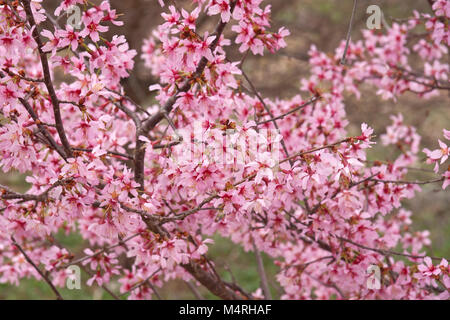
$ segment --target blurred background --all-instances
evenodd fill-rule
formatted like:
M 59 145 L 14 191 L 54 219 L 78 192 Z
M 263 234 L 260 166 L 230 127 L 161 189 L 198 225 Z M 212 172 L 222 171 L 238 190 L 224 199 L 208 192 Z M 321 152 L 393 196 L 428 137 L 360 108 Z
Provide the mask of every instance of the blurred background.
M 332 53 L 346 35 L 353 4 L 353 0 L 266 0 L 262 4 L 272 4 L 272 30 L 285 25 L 292 33 L 287 39 L 288 47 L 278 53 L 255 57 L 248 55 L 243 68 L 263 97 L 273 97 L 288 98 L 298 93 L 300 79 L 309 75 L 307 52 L 313 43 L 321 51 Z M 373 87 L 363 87 L 361 100 L 357 100 L 352 96 L 347 96 L 345 100 L 350 125 L 348 129 L 352 134 L 358 132 L 361 123 L 366 122 L 375 129 L 375 134 L 379 137 L 390 122 L 389 116 L 401 112 L 405 118 L 405 122 L 416 127 L 422 138 L 421 147 L 437 148 L 437 138 L 442 138 L 442 128 L 450 128 L 450 95 L 444 92 L 438 97 L 427 100 L 419 99 L 413 94 L 407 93 L 396 101 L 383 101 L 375 95 Z M 123 27 L 110 28 L 110 34 L 124 34 L 129 41 L 130 47 L 138 51 L 134 72 L 123 84 L 128 95 L 144 106 L 152 103 L 152 98 L 147 89 L 149 85 L 157 82 L 143 65 L 140 56 L 142 42 L 162 20 L 161 15 L 162 9 L 156 0 L 111 0 L 112 7 L 122 14 Z M 450 258 L 450 197 L 437 184 L 425 186 L 422 191 L 414 200 L 404 202 L 405 207 L 413 212 L 413 230 L 431 230 L 432 245 L 428 250 L 428 254 Z M 230 282 L 233 278 L 249 292 L 253 292 L 260 286 L 254 254 L 244 252 L 226 239 L 217 237 L 209 253 L 223 277 Z M 428 0 L 405 1 L 401 0 L 359 0 L 351 40 L 361 39 L 360 29 L 365 28 L 367 16 L 366 9 L 371 4 L 380 5 L 388 23 L 392 23 L 392 18 L 406 18 L 412 15 L 412 10 L 431 12 Z M 32 280 L 23 280 L 19 287 L 0 284 L 0 299 L 54 299 L 53 294 L 45 283 Z M 82 274 L 82 290 L 60 290 L 65 299 L 107 299 L 111 298 L 99 287 L 86 287 L 87 275 Z M 157 291 L 162 299 L 191 299 L 195 296 L 184 282 L 173 281 Z M 8 185 L 23 193 L 28 188 L 23 175 L 14 172 L 6 174 L 0 173 L 0 183 Z M 73 252 L 81 254 L 85 244 L 81 238 L 74 235 L 68 238 L 61 235 L 58 239 Z M 280 293 L 274 277 L 278 270 L 271 261 L 264 256 L 265 264 L 274 298 L 279 297 Z M 396 157 L 396 148 L 389 151 L 376 147 L 369 154 L 370 159 L 390 160 Z M 201 21 L 201 30 L 212 30 L 216 20 L 206 18 Z M 241 56 L 235 45 L 227 48 L 230 59 L 237 61 Z M 424 172 L 413 172 L 410 179 L 427 179 L 431 174 Z M 60 1 L 46 0 L 42 4 L 52 12 Z M 192 9 L 191 1 L 176 0 L 176 6 Z M 109 287 L 117 293 L 119 285 L 112 283 Z M 200 289 L 205 298 L 215 298 Z M 168 5 L 174 0 L 164 0 Z

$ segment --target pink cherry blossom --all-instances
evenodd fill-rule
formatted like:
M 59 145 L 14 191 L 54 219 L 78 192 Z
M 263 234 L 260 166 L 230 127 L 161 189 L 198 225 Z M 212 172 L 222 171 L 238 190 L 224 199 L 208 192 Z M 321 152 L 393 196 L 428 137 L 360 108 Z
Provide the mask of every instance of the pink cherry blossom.
M 430 257 L 426 257 L 425 259 L 424 257 L 424 264 L 422 264 L 418 266 L 418 270 L 425 276 L 436 276 L 440 274 L 441 273 L 441 269 L 438 267 L 434 266 L 432 261 Z

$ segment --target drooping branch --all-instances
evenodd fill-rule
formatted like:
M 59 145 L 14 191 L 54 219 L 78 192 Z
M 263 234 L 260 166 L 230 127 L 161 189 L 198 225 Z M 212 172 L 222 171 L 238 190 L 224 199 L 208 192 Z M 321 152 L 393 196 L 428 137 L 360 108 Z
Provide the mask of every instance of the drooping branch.
M 60 293 L 59 292 L 48 277 L 42 272 L 39 268 L 26 253 L 20 245 L 18 244 L 13 236 L 11 236 L 11 240 L 13 244 L 22 254 L 28 263 L 32 265 L 33 267 L 39 274 L 47 283 L 56 296 L 58 301 L 59 300 L 64 300 Z
M 242 298 L 231 289 L 230 289 L 222 279 L 218 277 L 216 273 L 204 269 L 204 267 L 199 263 L 195 261 L 191 261 L 181 265 L 188 272 L 198 281 L 212 293 L 218 297 L 227 300 L 237 300 Z M 161 222 L 163 221 L 154 217 L 141 210 L 130 208 L 122 204 L 122 209 L 139 214 L 144 222 L 146 223 L 148 229 L 152 232 L 159 235 L 162 239 L 166 239 L 170 234 L 164 227 Z
M 131 155 L 115 151 L 108 150 L 104 151 L 109 155 L 111 156 L 120 157 L 124 158 L 128 160 L 134 160 L 134 159 Z M 94 150 L 89 148 L 84 148 L 74 147 L 72 149 L 76 151 L 91 152 Z
M 113 299 L 117 300 L 121 300 L 109 287 L 104 284 L 100 284 L 101 288 L 110 295 Z M 51 236 L 46 240 L 51 241 L 52 244 L 56 244 L 59 248 L 64 249 L 69 253 L 69 256 L 73 256 L 69 249 L 68 249 L 59 243 L 54 237 Z M 91 277 L 95 275 L 87 268 L 83 264 L 79 263 L 76 264 L 87 274 Z M 65 267 L 69 266 L 70 265 L 66 265 Z M 62 267 L 58 268 L 60 269 L 64 267 Z
M 218 279 L 211 273 L 203 269 L 201 265 L 192 261 L 188 263 L 182 265 L 184 269 L 194 276 L 194 278 L 206 287 L 210 292 L 219 297 L 225 300 L 240 300 L 241 298 L 222 281 Z

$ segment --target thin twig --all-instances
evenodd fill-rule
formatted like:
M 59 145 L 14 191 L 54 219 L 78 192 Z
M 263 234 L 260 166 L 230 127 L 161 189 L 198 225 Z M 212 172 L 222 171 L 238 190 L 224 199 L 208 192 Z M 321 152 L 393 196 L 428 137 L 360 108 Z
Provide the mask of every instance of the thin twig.
M 189 281 L 185 281 L 185 282 L 196 298 L 198 300 L 205 300 L 205 299 L 193 284 Z
M 318 100 L 320 98 L 316 96 L 314 96 L 309 100 L 301 105 L 296 107 L 285 113 L 276 117 L 271 117 L 270 119 L 263 121 L 257 123 L 257 126 L 278 120 L 283 118 L 302 109 Z
M 148 282 L 150 280 L 160 271 L 161 271 L 161 268 L 158 268 L 157 270 L 153 272 L 153 273 L 143 280 L 140 281 L 132 287 L 127 291 L 123 293 L 120 295 L 121 297 L 126 295 L 130 293 Z
M 422 185 L 440 182 L 444 181 L 444 177 L 440 178 L 431 180 L 423 181 L 414 181 L 394 180 L 390 180 L 374 179 L 375 178 L 368 179 L 371 181 L 388 184 L 390 183 L 393 184 L 409 184 Z
M 354 18 L 356 10 L 357 4 L 357 0 L 354 0 L 353 8 L 352 11 L 351 18 L 347 34 L 346 43 L 344 51 L 342 58 L 340 62 L 343 65 L 347 64 L 346 63 L 346 57 L 351 37 L 351 33 L 353 25 Z
M 388 250 L 373 248 L 359 244 L 349 239 L 338 236 L 335 237 L 340 240 L 351 244 L 363 249 L 376 252 L 381 254 L 384 255 L 394 255 L 401 256 L 413 259 L 423 259 L 428 256 L 426 255 L 421 256 L 409 254 Z M 436 257 L 429 257 L 433 260 L 442 260 L 442 258 Z
M 63 266 L 61 266 L 62 269 L 66 268 L 72 265 L 79 264 L 89 259 L 91 259 L 105 252 L 107 252 L 112 249 L 123 245 L 127 242 L 140 235 L 140 233 L 136 233 L 122 240 L 115 244 L 102 249 L 95 253 L 91 255 L 87 255 L 80 258 L 76 260 L 70 262 Z
M 267 300 L 272 300 L 272 297 L 269 286 L 266 273 L 265 272 L 262 256 L 258 248 L 257 247 L 255 242 L 253 238 L 252 237 L 252 242 L 253 248 L 255 252 L 256 261 L 257 261 L 258 272 L 260 277 L 262 290 L 265 298 Z

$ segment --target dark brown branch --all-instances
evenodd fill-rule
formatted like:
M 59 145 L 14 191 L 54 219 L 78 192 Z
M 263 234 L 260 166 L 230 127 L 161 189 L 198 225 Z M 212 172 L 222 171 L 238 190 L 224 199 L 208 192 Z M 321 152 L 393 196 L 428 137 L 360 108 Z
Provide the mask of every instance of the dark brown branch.
M 216 296 L 225 300 L 233 300 L 240 299 L 239 295 L 229 289 L 223 281 L 217 276 L 215 272 L 211 272 L 204 270 L 200 264 L 191 260 L 189 263 L 180 265 L 187 271 L 198 281 Z M 139 214 L 145 223 L 150 231 L 162 237 L 162 239 L 165 239 L 170 235 L 161 223 L 161 219 L 152 216 L 141 210 L 133 209 L 122 204 L 121 207 L 125 210 Z
M 123 99 L 127 100 L 133 104 L 138 109 L 145 113 L 149 116 L 151 116 L 149 112 L 143 107 L 128 96 L 117 91 L 113 90 L 109 88 L 105 88 L 105 90 L 106 90 L 120 96 Z
M 119 109 L 125 113 L 128 117 L 132 119 L 135 124 L 137 131 L 141 126 L 141 121 L 135 112 L 134 112 L 126 107 L 122 104 L 121 103 L 113 102 L 114 105 Z
M 217 208 L 203 208 L 204 204 L 205 205 L 214 199 L 218 198 L 218 195 L 215 194 L 208 197 L 199 204 L 196 208 L 185 211 L 175 215 L 176 216 L 164 218 L 161 221 L 162 224 L 169 222 L 172 222 L 178 220 L 182 220 L 191 215 L 199 211 L 204 210 L 211 210 L 216 209 L 217 211 Z M 170 206 L 169 209 L 171 209 Z
M 191 261 L 189 263 L 182 265 L 184 269 L 194 276 L 194 278 L 205 286 L 210 292 L 219 297 L 225 300 L 240 300 L 241 298 L 232 290 L 227 287 L 224 282 L 214 276 L 209 272 L 204 270 L 199 264 Z
M 65 152 L 66 158 L 73 156 L 71 148 L 67 138 L 65 132 L 61 115 L 59 103 L 51 78 L 49 66 L 46 54 L 42 50 L 43 45 L 42 41 L 40 37 L 40 32 L 39 27 L 36 23 L 33 15 L 31 7 L 30 0 L 22 0 L 23 7 L 26 13 L 27 19 L 31 27 L 35 27 L 32 33 L 34 39 L 37 44 L 37 48 L 39 53 L 44 76 L 44 82 L 50 96 L 51 101 L 53 106 L 53 111 L 55 119 L 56 128 L 62 144 L 64 148 Z
M 48 196 L 49 192 L 55 188 L 73 180 L 72 178 L 66 178 L 68 179 L 59 180 L 56 182 L 45 191 L 42 193 L 37 195 L 29 194 L 22 194 L 13 192 L 6 187 L 0 185 L 0 189 L 4 189 L 4 194 L 0 194 L 0 199 L 8 200 L 19 199 L 23 200 L 24 201 L 32 201 L 43 202 L 47 200 L 48 200 Z
M 1 69 L 10 76 L 10 77 L 15 77 L 20 79 L 23 80 L 30 82 L 44 82 L 44 79 L 35 79 L 31 78 L 18 74 L 15 73 L 6 68 Z
M 49 144 L 53 149 L 57 151 L 60 156 L 65 160 L 67 160 L 67 158 L 66 154 L 62 148 L 58 145 L 46 128 L 39 119 L 37 115 L 34 111 L 32 107 L 30 105 L 26 100 L 27 99 L 19 98 L 20 101 L 35 122 L 39 130 L 46 139 Z

